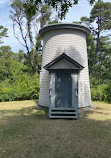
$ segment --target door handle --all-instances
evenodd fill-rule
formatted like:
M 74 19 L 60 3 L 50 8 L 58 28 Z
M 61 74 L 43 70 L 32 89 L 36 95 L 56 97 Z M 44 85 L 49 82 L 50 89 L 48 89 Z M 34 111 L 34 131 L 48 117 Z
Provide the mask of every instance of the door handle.
M 76 98 L 78 95 L 78 91 L 79 90 L 75 89 L 75 94 Z
M 53 95 L 52 94 L 52 89 L 49 89 L 49 96 Z

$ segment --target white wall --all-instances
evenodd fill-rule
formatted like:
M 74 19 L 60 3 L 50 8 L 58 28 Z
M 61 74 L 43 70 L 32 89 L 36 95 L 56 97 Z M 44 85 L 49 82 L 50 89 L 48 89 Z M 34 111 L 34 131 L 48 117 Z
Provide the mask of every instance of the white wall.
M 44 36 L 44 46 L 42 63 L 42 67 L 40 75 L 40 91 L 39 104 L 43 106 L 49 106 L 49 72 L 44 69 L 43 67 L 50 62 L 63 53 L 65 53 L 83 66 L 86 67 L 80 72 L 79 79 L 79 83 L 78 81 L 79 87 L 78 94 L 79 92 L 78 101 L 79 107 L 83 107 L 88 106 L 91 104 L 91 100 L 90 91 L 89 80 L 88 63 L 87 54 L 86 35 L 82 31 L 65 29 L 60 29 L 58 30 L 54 30 L 47 32 Z

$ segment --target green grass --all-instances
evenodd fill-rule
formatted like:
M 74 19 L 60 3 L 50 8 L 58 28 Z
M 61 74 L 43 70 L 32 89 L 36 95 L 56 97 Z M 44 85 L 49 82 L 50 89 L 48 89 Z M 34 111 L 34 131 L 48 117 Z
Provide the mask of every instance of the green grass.
M 43 109 L 39 107 L 36 107 L 36 103 L 33 101 L 17 101 L 15 102 L 1 102 L 0 105 L 0 158 L 111 158 L 111 104 L 107 104 L 102 102 L 93 102 L 93 104 L 97 108 L 92 112 L 88 112 L 85 117 L 86 118 L 81 118 L 77 120 L 59 119 L 52 119 L 52 120 L 48 118 L 47 109 Z

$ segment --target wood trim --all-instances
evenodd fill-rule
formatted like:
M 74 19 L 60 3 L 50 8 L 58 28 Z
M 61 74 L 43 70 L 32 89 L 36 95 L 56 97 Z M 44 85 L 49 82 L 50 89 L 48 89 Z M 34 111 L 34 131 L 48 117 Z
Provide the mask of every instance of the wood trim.
M 75 74 L 73 73 L 78 74 L 80 70 L 78 69 L 79 70 L 75 69 L 49 69 L 49 71 L 48 69 L 49 73 L 72 73 Z
M 55 64 L 60 61 L 60 60 L 64 58 L 65 59 L 77 67 L 76 69 L 64 69 L 67 70 L 82 70 L 84 67 L 74 60 L 64 53 L 63 54 L 53 60 L 43 67 L 47 70 L 49 71 L 53 70 L 57 70 L 55 69 L 51 69 L 51 66 Z M 58 70 L 60 70 L 59 68 Z

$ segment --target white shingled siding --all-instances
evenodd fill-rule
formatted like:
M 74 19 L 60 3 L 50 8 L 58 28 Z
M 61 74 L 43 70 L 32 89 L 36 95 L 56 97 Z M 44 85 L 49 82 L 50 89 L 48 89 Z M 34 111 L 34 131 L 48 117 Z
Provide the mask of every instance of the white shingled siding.
M 59 56 L 63 53 L 65 53 L 83 66 L 86 67 L 80 72 L 79 76 L 79 80 L 78 85 L 79 85 L 78 94 L 78 101 L 79 107 L 82 107 L 89 106 L 91 103 L 90 91 L 89 80 L 88 63 L 87 54 L 86 35 L 82 31 L 65 29 L 61 29 L 57 30 L 53 30 L 48 32 L 44 35 L 44 45 L 42 63 L 42 67 L 40 75 L 40 91 L 39 104 L 43 106 L 49 106 L 49 73 L 43 67 L 54 59 Z

